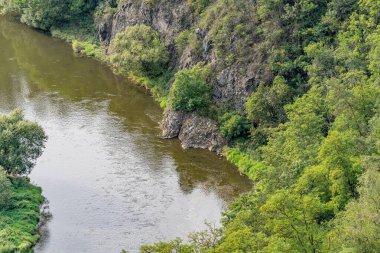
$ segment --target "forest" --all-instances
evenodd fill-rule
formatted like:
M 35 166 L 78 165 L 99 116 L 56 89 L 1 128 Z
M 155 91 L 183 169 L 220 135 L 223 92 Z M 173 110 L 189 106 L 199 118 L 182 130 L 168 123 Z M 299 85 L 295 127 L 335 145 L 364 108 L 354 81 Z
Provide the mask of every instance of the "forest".
M 202 55 L 203 46 L 197 35 L 198 29 L 208 29 L 214 60 L 205 60 L 200 56 L 194 66 L 181 69 L 172 66 L 173 52 L 160 40 L 160 34 L 148 25 L 142 24 L 127 27 L 110 41 L 109 50 L 105 50 L 97 35 L 97 28 L 102 21 L 113 15 L 124 1 L 68 0 L 0 0 L 2 12 L 18 16 L 21 22 L 71 42 L 75 51 L 108 62 L 116 73 L 133 76 L 149 88 L 162 107 L 187 112 L 194 112 L 216 120 L 222 135 L 229 143 L 224 155 L 254 182 L 254 190 L 235 199 L 223 214 L 222 229 L 213 228 L 189 235 L 189 240 L 177 240 L 142 246 L 141 251 L 146 253 L 161 252 L 260 252 L 308 252 L 374 253 L 380 251 L 380 2 L 376 0 L 182 0 L 193 9 L 195 22 L 176 36 L 174 50 L 178 53 L 189 47 L 194 55 Z M 236 64 L 244 65 L 257 62 L 258 77 L 250 95 L 246 98 L 242 107 L 236 107 L 217 102 L 212 92 L 216 82 L 215 71 Z M 147 5 L 159 5 L 171 0 L 141 0 Z

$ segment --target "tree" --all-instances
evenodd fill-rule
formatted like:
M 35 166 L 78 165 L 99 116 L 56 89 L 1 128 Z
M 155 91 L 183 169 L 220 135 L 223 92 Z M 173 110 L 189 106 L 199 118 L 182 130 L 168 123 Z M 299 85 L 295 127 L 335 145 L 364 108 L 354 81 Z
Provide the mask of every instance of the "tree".
M 29 173 L 34 166 L 36 160 L 42 153 L 47 137 L 43 129 L 36 123 L 25 120 L 21 110 L 16 110 L 7 115 L 0 115 L 0 165 L 5 169 L 7 173 L 21 175 Z
M 68 22 L 84 13 L 88 14 L 95 9 L 98 0 L 0 0 L 0 8 L 4 12 L 13 12 L 21 16 L 21 21 L 33 27 L 48 31 L 52 26 L 57 26 L 62 25 L 62 23 Z
M 268 172 L 268 180 L 270 180 L 270 187 L 274 188 L 287 185 L 291 185 L 302 173 L 304 168 L 317 162 L 317 156 L 320 145 L 323 140 L 324 134 L 326 127 L 326 108 L 325 100 L 323 96 L 324 90 L 322 87 L 314 86 L 309 92 L 300 98 L 296 99 L 294 103 L 286 106 L 286 113 L 289 121 L 272 130 L 267 145 L 261 148 L 263 152 L 263 157 L 266 164 L 270 166 Z
M 270 234 L 272 238 L 282 238 L 283 243 L 284 242 L 297 252 L 313 253 L 318 252 L 322 244 L 324 232 L 322 224 L 318 224 L 318 218 L 325 208 L 317 196 L 310 194 L 304 195 L 288 190 L 279 190 L 272 195 L 260 209 L 262 215 L 266 218 L 265 227 Z M 272 242 L 278 243 L 278 240 L 276 240 Z M 281 250 L 280 252 L 285 252 Z
M 370 169 L 361 177 L 359 191 L 360 196 L 359 199 L 353 201 L 348 204 L 346 209 L 338 218 L 334 223 L 335 227 L 330 234 L 326 243 L 331 253 L 332 252 L 338 252 L 371 253 L 380 252 L 380 174 L 377 167 L 377 170 Z
M 181 110 L 186 112 L 190 112 L 206 108 L 208 106 L 210 99 L 210 87 L 206 84 L 206 80 L 208 76 L 210 70 L 209 66 L 203 66 L 202 64 L 198 64 L 190 69 L 186 69 L 178 71 L 175 75 L 175 80 L 170 90 L 169 95 L 169 102 L 173 109 L 177 110 Z

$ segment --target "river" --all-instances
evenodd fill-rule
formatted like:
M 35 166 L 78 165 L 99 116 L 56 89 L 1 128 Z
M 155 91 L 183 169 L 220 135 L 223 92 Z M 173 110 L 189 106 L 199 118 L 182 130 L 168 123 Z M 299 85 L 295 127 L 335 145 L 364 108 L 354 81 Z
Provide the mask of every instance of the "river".
M 126 79 L 115 76 L 109 68 L 93 59 L 74 57 L 70 45 L 5 18 L 0 18 L 0 112 L 7 113 L 16 108 L 22 108 L 27 119 L 36 121 L 43 126 L 49 137 L 45 151 L 30 176 L 33 183 L 42 187 L 44 196 L 49 200 L 52 218 L 44 228 L 40 242 L 35 248 L 36 253 L 119 253 L 122 248 L 136 253 L 142 244 L 152 243 L 158 240 L 170 240 L 178 236 L 185 237 L 190 231 L 205 229 L 204 220 L 218 224 L 221 212 L 229 200 L 250 189 L 250 181 L 239 174 L 233 166 L 223 159 L 210 152 L 202 150 L 182 150 L 177 140 L 161 140 L 159 127 L 162 111 L 145 90 L 132 84 Z

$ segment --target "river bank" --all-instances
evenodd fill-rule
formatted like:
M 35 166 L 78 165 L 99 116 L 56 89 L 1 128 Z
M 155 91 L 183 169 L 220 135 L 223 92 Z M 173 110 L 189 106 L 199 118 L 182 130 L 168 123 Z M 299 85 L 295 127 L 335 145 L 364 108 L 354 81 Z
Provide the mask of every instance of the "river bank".
M 40 208 L 44 200 L 41 188 L 33 185 L 27 177 L 10 177 L 11 185 L 11 196 L 9 207 L 4 210 L 0 211 L 0 252 L 8 253 L 9 252 L 14 252 L 27 253 L 32 252 L 32 248 L 38 241 L 40 237 L 38 232 L 40 221 Z

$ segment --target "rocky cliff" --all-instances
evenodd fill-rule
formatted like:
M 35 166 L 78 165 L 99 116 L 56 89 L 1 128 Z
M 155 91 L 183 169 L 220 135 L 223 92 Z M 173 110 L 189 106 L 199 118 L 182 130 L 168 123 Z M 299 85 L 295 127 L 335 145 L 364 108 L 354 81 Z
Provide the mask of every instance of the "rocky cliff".
M 136 0 L 126 0 L 120 2 L 115 14 L 98 25 L 98 33 L 100 41 L 107 47 L 114 36 L 129 26 L 142 24 L 150 26 L 159 33 L 161 41 L 168 49 L 170 56 L 170 69 L 174 71 L 191 67 L 200 61 L 211 64 L 213 70 L 212 85 L 212 103 L 220 107 L 239 112 L 243 110 L 245 100 L 257 87 L 259 82 L 271 78 L 262 68 L 263 55 L 256 55 L 256 59 L 242 62 L 237 60 L 230 64 L 224 64 L 223 59 L 218 59 L 210 35 L 210 31 L 207 27 L 199 28 L 200 15 L 187 0 Z M 226 142 L 219 133 L 217 123 L 213 120 L 198 116 L 193 113 L 174 112 L 171 108 L 165 114 L 162 124 L 164 138 L 172 138 L 179 137 L 184 148 L 204 148 L 221 153 L 222 149 Z M 187 30 L 192 30 L 200 47 L 196 50 L 189 45 L 180 50 L 176 47 L 175 42 L 179 34 Z M 238 39 L 231 37 L 232 43 Z

